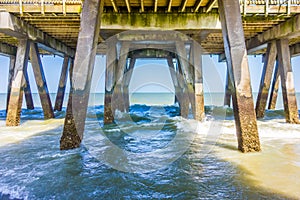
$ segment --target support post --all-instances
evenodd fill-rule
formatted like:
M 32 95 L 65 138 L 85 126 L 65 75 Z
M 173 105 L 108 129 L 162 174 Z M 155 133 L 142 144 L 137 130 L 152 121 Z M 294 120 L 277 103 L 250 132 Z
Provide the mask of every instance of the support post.
M 233 83 L 233 89 L 232 93 L 234 112 L 238 142 L 238 149 L 243 152 L 247 152 L 260 151 L 260 144 L 254 106 L 250 81 L 250 75 L 248 63 L 246 46 L 245 45 L 243 29 L 240 11 L 240 5 L 238 1 L 224 0 L 218 0 L 220 18 L 221 20 L 222 30 L 224 42 L 225 53 L 229 70 L 230 77 Z
M 103 5 L 104 1 L 94 0 L 86 0 L 83 2 L 82 15 L 75 57 L 72 78 L 72 85 L 70 92 L 63 132 L 60 142 L 60 149 L 70 149 L 79 147 L 83 136 L 87 109 L 91 83 L 93 69 L 95 61 L 98 40 L 100 28 L 101 15 L 103 10 Z
M 62 110 L 65 93 L 65 91 L 67 80 L 67 76 L 69 64 L 69 57 L 65 55 L 63 62 L 60 78 L 58 87 L 57 94 L 55 102 L 54 110 L 56 111 L 60 111 Z
M 121 42 L 120 54 L 116 70 L 116 84 L 113 93 L 113 97 L 112 101 L 114 105 L 114 108 L 124 112 L 125 111 L 124 96 L 122 88 L 123 83 L 124 79 L 124 75 L 126 64 L 128 54 L 129 50 L 129 46 L 130 46 L 128 42 Z
M 200 47 L 197 45 L 195 41 L 192 44 L 191 51 L 192 49 L 192 57 L 193 63 L 192 61 L 193 66 L 194 76 L 194 88 L 195 94 L 194 92 L 195 98 L 195 104 L 193 112 L 194 116 L 194 119 L 201 121 L 205 118 L 204 96 L 203 83 L 202 62 L 202 56 Z
M 179 101 L 180 110 L 180 114 L 183 118 L 187 118 L 189 113 L 189 95 L 186 82 L 185 83 L 184 78 L 182 70 L 181 64 L 178 59 L 177 61 L 178 67 L 178 72 L 176 73 L 179 84 L 180 91 L 176 92 L 180 95 L 177 96 Z
M 36 43 L 31 42 L 30 47 L 30 58 L 35 78 L 36 83 L 38 90 L 40 99 L 44 114 L 44 118 L 47 119 L 54 118 L 54 115 L 52 105 L 49 94 L 45 76 L 40 56 L 37 45 Z
M 106 62 L 105 81 L 105 89 L 104 108 L 104 124 L 109 124 L 114 122 L 114 110 L 112 102 L 112 97 L 116 81 L 115 73 L 117 64 L 117 60 L 116 59 L 117 55 L 116 42 L 112 40 L 108 46 L 108 48 L 106 56 Z
M 230 107 L 231 103 L 232 91 L 231 93 L 232 89 L 232 82 L 230 78 L 230 73 L 229 75 L 228 66 L 227 68 L 226 78 L 225 93 L 224 102 L 224 106 L 226 106 Z
M 176 44 L 176 50 L 178 55 L 179 67 L 181 69 L 180 74 L 181 75 L 183 76 L 183 80 L 185 81 L 184 86 L 184 93 L 188 94 L 187 95 L 187 99 L 186 99 L 190 104 L 191 102 L 192 110 L 195 110 L 195 98 L 194 94 L 193 78 L 189 68 L 189 64 L 187 59 L 187 55 L 185 47 L 184 42 L 180 41 L 177 41 Z M 187 111 L 183 110 L 184 115 L 182 115 L 184 118 L 185 114 L 187 118 L 189 111 L 189 106 L 185 106 L 180 109 L 187 109 Z M 186 114 L 187 112 L 187 116 Z
M 8 111 L 8 107 L 10 98 L 12 83 L 14 75 L 15 68 L 15 64 L 16 58 L 15 56 L 10 56 L 10 64 L 9 68 L 8 81 L 7 94 L 6 109 L 6 114 Z
M 29 79 L 27 69 L 25 70 L 27 71 L 24 71 L 25 84 L 24 91 L 26 103 L 27 109 L 32 110 L 34 109 L 34 105 L 32 95 Z
M 129 112 L 130 101 L 129 98 L 129 86 L 133 72 L 135 63 L 136 62 L 136 58 L 131 58 L 129 64 L 129 68 L 126 70 L 124 78 L 123 92 L 124 100 L 124 105 L 125 111 Z
M 169 65 L 169 70 L 171 77 L 174 87 L 175 93 L 175 103 L 179 102 L 178 103 L 180 107 L 181 102 L 180 101 L 181 90 L 178 79 L 177 78 L 177 74 L 176 76 L 177 72 L 175 71 L 175 67 L 174 65 L 172 56 L 169 56 L 167 59 L 168 67 Z
M 286 122 L 291 123 L 299 123 L 299 119 L 298 110 L 295 92 L 294 83 L 293 73 L 291 65 L 291 61 L 289 48 L 288 39 L 279 39 L 281 40 L 277 40 L 278 62 L 279 66 L 279 71 L 281 79 L 282 92 L 283 96 L 284 108 L 285 112 Z
M 268 44 L 268 45 L 264 63 L 261 79 L 258 96 L 257 98 L 256 105 L 256 114 L 257 118 L 263 118 L 265 113 L 266 106 L 269 94 L 270 85 L 276 59 L 277 55 L 276 41 L 274 41 Z
M 20 118 L 22 105 L 23 97 L 25 82 L 24 74 L 27 70 L 28 60 L 29 48 L 29 44 L 28 40 L 19 40 L 19 43 L 16 56 L 15 68 L 14 77 L 13 76 L 11 91 L 9 100 L 7 116 L 6 121 L 6 125 L 9 126 L 18 126 L 20 123 Z
M 270 96 L 268 109 L 274 110 L 276 107 L 276 105 L 278 93 L 280 78 L 278 68 L 278 62 L 277 60 L 275 67 L 273 78 L 271 89 L 271 91 Z

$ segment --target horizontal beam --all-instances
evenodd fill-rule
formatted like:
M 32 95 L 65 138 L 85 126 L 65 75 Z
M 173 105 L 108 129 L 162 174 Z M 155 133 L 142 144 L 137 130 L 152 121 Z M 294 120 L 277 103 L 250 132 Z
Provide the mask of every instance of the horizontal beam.
M 289 39 L 293 38 L 298 37 L 300 36 L 300 15 L 296 15 L 290 19 L 258 35 L 257 36 L 246 41 L 247 49 L 252 52 L 255 50 L 259 50 L 263 49 L 265 44 L 273 40 L 278 39 L 284 38 Z
M 65 7 L 61 4 L 44 4 L 43 8 L 40 4 L 23 4 L 22 7 L 22 13 L 39 13 L 43 14 L 52 13 L 66 13 L 64 14 L 73 13 L 81 13 L 82 7 L 81 2 L 80 4 L 76 3 L 78 4 L 66 4 Z M 268 10 L 268 14 L 282 14 L 287 13 L 288 4 L 282 4 L 280 5 L 269 5 Z M 265 5 L 246 5 L 245 7 L 246 13 L 244 14 L 261 14 L 265 13 Z M 1 10 L 4 11 L 14 13 L 20 13 L 20 8 L 19 4 L 0 4 Z M 298 5 L 291 5 L 289 9 L 290 9 L 290 13 L 300 13 L 300 6 Z M 199 0 L 195 5 L 195 12 L 198 12 L 202 2 L 202 0 Z M 143 0 L 141 0 L 141 11 L 144 12 L 144 4 Z M 112 3 L 113 9 L 114 7 L 114 12 L 118 12 L 117 6 Z M 213 5 L 214 4 L 209 3 L 212 5 L 207 7 L 209 11 L 210 11 Z M 170 12 L 171 8 L 170 4 L 168 4 L 168 12 Z M 241 11 L 243 11 L 243 6 L 245 5 L 241 5 Z
M 11 14 L 7 12 L 0 12 L 0 32 L 20 39 L 24 39 L 26 38 L 42 44 L 41 47 L 45 46 L 47 47 L 46 51 L 52 48 L 52 52 L 59 52 L 67 55 L 71 57 L 74 57 L 75 53 L 74 49 L 70 48 L 60 41 L 50 36 L 38 29 L 26 23 L 20 19 Z
M 103 13 L 101 21 L 101 29 L 120 30 L 190 30 L 213 29 L 217 29 L 221 30 L 221 26 L 218 14 L 208 13 L 210 14 L 186 13 L 132 13 L 128 14 L 118 13 Z
M 6 44 L 4 43 L 0 43 L 0 54 L 2 55 L 6 55 L 11 56 L 9 55 L 15 56 L 17 51 L 17 48 Z
M 78 4 L 66 5 L 64 9 L 63 4 L 59 5 L 60 4 L 44 4 L 43 8 L 41 5 L 33 4 L 23 4 L 22 7 L 22 12 L 25 13 L 65 13 L 81 13 L 82 8 L 81 4 Z M 1 8 L 1 11 L 4 11 L 12 13 L 20 13 L 20 8 L 19 4 L 0 4 Z
M 299 56 L 300 56 L 300 43 L 296 43 L 298 44 L 295 44 L 291 46 L 290 47 L 290 54 L 292 57 Z M 224 53 L 223 53 L 219 55 L 219 62 L 227 61 L 226 60 L 226 58 Z M 267 44 L 266 44 L 262 46 L 264 50 L 267 46 Z M 248 55 L 252 53 L 248 51 Z
M 133 58 L 163 58 L 165 59 L 170 57 L 175 58 L 175 53 L 171 53 L 171 52 L 160 49 L 140 49 L 136 51 L 131 51 L 128 56 L 128 57 Z
M 246 13 L 244 14 L 264 14 L 266 13 L 266 9 L 265 5 L 248 5 L 244 8 L 246 8 Z M 288 14 L 287 10 L 288 6 L 289 5 L 269 5 L 268 8 L 268 14 Z M 290 8 L 290 13 L 300 13 L 300 6 L 298 5 L 291 5 Z M 241 5 L 241 11 L 243 11 L 243 5 Z
M 291 46 L 290 47 L 290 55 L 294 57 L 295 56 L 299 56 L 300 54 L 300 43 L 296 43 L 298 44 L 295 44 Z

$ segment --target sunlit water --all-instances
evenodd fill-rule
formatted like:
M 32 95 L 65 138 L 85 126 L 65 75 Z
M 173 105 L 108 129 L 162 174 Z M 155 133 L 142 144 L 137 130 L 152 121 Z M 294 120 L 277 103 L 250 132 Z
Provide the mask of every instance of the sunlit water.
M 206 121 L 199 123 L 191 119 L 187 120 L 178 116 L 179 110 L 177 106 L 155 106 L 133 105 L 129 116 L 118 112 L 116 116 L 117 125 L 103 126 L 103 106 L 90 106 L 88 111 L 83 144 L 80 148 L 66 151 L 59 151 L 59 142 L 62 130 L 64 111 L 56 113 L 56 119 L 44 121 L 41 109 L 37 108 L 33 111 L 22 109 L 22 123 L 20 127 L 5 127 L 5 112 L 3 108 L 0 113 L 0 199 L 148 199 L 152 198 L 157 199 L 300 199 L 300 126 L 285 123 L 283 110 L 268 111 L 264 120 L 258 121 L 262 149 L 260 153 L 243 154 L 238 151 L 232 110 L 229 108 L 206 106 Z M 186 142 L 191 142 L 185 152 L 173 161 L 173 156 L 178 154 L 178 149 L 182 149 Z M 176 135 L 180 135 L 179 140 L 170 148 L 162 154 L 155 153 L 165 148 L 175 140 Z M 111 145 L 118 147 L 129 154 L 120 155 L 117 151 L 112 150 Z M 136 155 L 124 159 L 124 155 L 132 155 Z M 140 102 L 144 99 L 134 97 Z M 150 100 L 144 94 L 142 98 Z M 170 95 L 168 102 L 173 101 Z M 172 161 L 168 165 L 166 161 Z

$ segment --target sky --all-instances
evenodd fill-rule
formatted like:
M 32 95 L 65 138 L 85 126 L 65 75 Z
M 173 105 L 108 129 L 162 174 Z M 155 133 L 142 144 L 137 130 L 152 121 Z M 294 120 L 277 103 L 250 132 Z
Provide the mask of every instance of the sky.
M 174 90 L 170 74 L 168 70 L 166 60 L 162 59 L 142 59 L 137 60 L 130 84 L 128 89 L 132 92 L 173 92 Z M 205 55 L 202 61 L 203 65 L 204 87 L 204 92 L 224 92 L 225 79 L 226 75 L 226 62 L 218 62 L 218 56 L 214 55 L 213 56 Z M 48 86 L 49 92 L 56 93 L 62 64 L 63 62 L 63 58 L 56 56 L 42 56 L 41 60 L 43 65 Z M 97 55 L 95 63 L 93 77 L 91 92 L 100 93 L 104 93 L 105 62 L 105 56 Z M 261 74 L 263 65 L 261 56 L 248 56 L 249 67 L 251 76 L 251 83 L 253 92 L 258 92 Z M 9 64 L 9 57 L 0 55 L 0 93 L 6 93 L 7 88 L 7 84 Z M 295 86 L 296 92 L 300 92 L 300 79 L 296 79 L 300 76 L 300 69 L 298 66 L 300 62 L 300 57 L 292 58 L 292 67 L 294 72 Z M 28 66 L 28 71 L 32 92 L 36 94 L 37 90 L 30 62 Z M 69 91 L 69 80 L 68 82 L 66 91 Z

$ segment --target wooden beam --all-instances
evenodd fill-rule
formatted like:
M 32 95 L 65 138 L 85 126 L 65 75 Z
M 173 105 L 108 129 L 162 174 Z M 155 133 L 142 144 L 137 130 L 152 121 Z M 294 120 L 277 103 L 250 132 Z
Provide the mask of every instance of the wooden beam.
M 244 40 L 244 36 L 239 2 L 230 0 L 218 0 L 219 10 L 222 27 L 222 31 L 223 35 L 225 52 L 227 60 L 228 69 L 233 87 L 232 93 L 234 112 L 238 143 L 238 149 L 243 152 L 247 152 L 260 151 L 260 145 L 257 126 L 250 81 L 250 75 L 247 56 L 247 52 Z
M 183 2 L 180 10 L 182 11 L 180 12 L 184 12 L 186 7 L 186 5 L 188 1 L 189 0 L 183 0 Z
M 128 13 L 131 13 L 131 9 L 129 0 L 125 0 L 126 5 Z
M 119 13 L 118 8 L 116 5 L 115 0 L 110 0 L 112 7 L 113 5 L 114 11 L 115 12 L 117 13 L 118 11 Z
M 141 4 L 141 12 L 144 12 L 144 0 L 140 0 Z
M 203 3 L 203 0 L 198 0 L 195 4 L 194 10 L 195 8 L 194 12 L 198 12 L 202 3 Z
M 171 12 L 172 4 L 173 0 L 169 0 L 168 8 L 167 12 L 171 13 L 169 12 Z
M 22 4 L 22 7 L 18 6 L 20 5 L 12 4 L 0 4 L 2 10 L 12 13 L 21 14 L 21 15 L 25 13 L 39 13 L 43 14 L 52 13 L 56 13 L 58 14 L 63 13 L 62 6 L 63 5 L 57 4 L 44 4 L 44 7 L 36 6 L 33 4 Z M 81 3 L 79 4 L 67 4 L 65 7 L 65 12 L 66 14 L 71 13 L 71 14 L 76 13 L 81 13 L 82 7 Z
M 30 25 L 18 18 L 11 14 L 7 12 L 0 12 L 0 32 L 17 38 L 24 39 L 29 39 L 42 44 L 58 52 L 63 53 L 72 57 L 74 57 L 74 50 L 58 40 L 50 36 L 38 29 Z
M 96 53 L 97 45 L 99 37 L 101 17 L 103 10 L 104 1 L 94 0 L 85 0 L 83 3 L 82 17 L 78 39 L 72 77 L 72 85 L 69 96 L 63 132 L 60 142 L 60 149 L 70 149 L 79 147 L 83 137 L 87 109 L 92 76 Z
M 156 13 L 157 12 L 158 0 L 154 0 L 154 13 Z
M 217 0 L 210 0 L 207 5 L 206 8 L 206 13 L 210 12 L 215 4 L 216 4 Z
M 265 113 L 266 106 L 269 94 L 270 85 L 274 69 L 274 65 L 276 60 L 277 54 L 276 41 L 274 41 L 270 43 L 269 42 L 265 58 L 261 79 L 258 95 L 256 103 L 256 114 L 257 118 L 263 118 Z
M 300 35 L 300 25 L 299 27 L 300 21 L 300 15 L 296 15 L 290 19 L 256 36 L 246 41 L 246 45 L 248 50 L 253 52 L 253 49 L 258 50 L 263 49 L 265 44 L 273 40 L 284 38 L 289 39 L 294 38 Z

